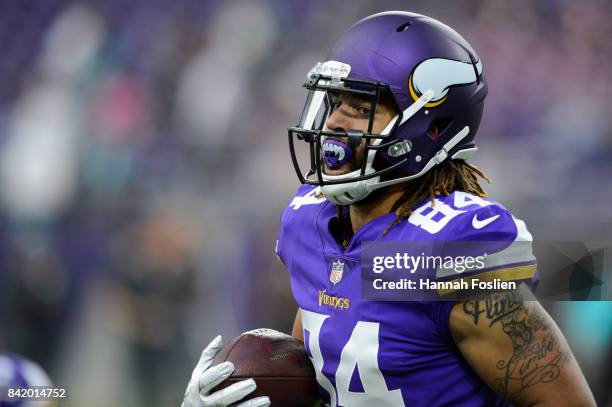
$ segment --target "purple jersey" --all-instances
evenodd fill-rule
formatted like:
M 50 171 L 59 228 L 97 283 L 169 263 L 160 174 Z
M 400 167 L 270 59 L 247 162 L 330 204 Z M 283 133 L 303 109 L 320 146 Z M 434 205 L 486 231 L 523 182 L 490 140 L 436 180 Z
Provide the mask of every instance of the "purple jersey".
M 428 201 L 417 208 L 410 218 L 385 231 L 395 218 L 394 213 L 384 215 L 369 222 L 358 230 L 345 250 L 329 232 L 329 223 L 337 214 L 337 208 L 325 199 L 314 186 L 302 186 L 282 214 L 277 253 L 289 271 L 292 291 L 301 310 L 305 344 L 317 372 L 317 379 L 322 389 L 322 399 L 332 406 L 502 406 L 509 405 L 487 386 L 462 357 L 452 339 L 449 326 L 449 316 L 453 303 L 448 301 L 423 302 L 409 301 L 366 301 L 361 298 L 360 260 L 361 241 L 392 241 L 456 240 L 508 241 L 507 247 L 518 241 L 532 241 L 523 222 L 515 218 L 499 204 L 460 191 L 437 199 L 434 206 Z M 499 257 L 494 272 L 502 278 L 527 270 L 532 279 L 535 274 L 535 259 L 511 259 L 508 255 Z

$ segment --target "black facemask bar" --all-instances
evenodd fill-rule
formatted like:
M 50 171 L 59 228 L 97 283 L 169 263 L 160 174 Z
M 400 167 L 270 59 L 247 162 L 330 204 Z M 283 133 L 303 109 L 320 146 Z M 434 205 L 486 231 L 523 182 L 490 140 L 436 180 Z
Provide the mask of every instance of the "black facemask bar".
M 388 148 L 399 141 L 394 139 L 389 140 L 389 135 L 393 133 L 402 121 L 402 113 L 400 109 L 396 109 L 399 113 L 391 129 L 385 134 L 372 134 L 372 128 L 377 107 L 382 95 L 392 95 L 387 85 L 377 82 L 344 78 L 333 78 L 323 75 L 316 75 L 303 85 L 309 92 L 298 126 L 288 128 L 288 138 L 292 163 L 299 179 L 302 184 L 316 185 L 321 186 L 347 183 L 370 179 L 386 174 L 398 168 L 407 162 L 407 157 L 388 167 L 371 173 L 366 173 L 368 162 L 369 152 Z M 322 138 L 339 138 L 348 139 L 348 144 L 353 148 L 366 139 L 364 152 L 359 175 L 336 180 L 325 179 L 323 174 L 322 149 Z M 369 101 L 371 106 L 367 134 L 360 130 L 339 131 L 335 130 L 324 130 L 325 122 L 333 112 L 333 106 L 329 99 L 329 94 L 345 92 Z M 304 173 L 299 164 L 293 138 L 309 143 L 310 168 Z M 315 98 L 326 98 L 319 101 L 320 106 L 315 106 L 317 112 L 322 109 L 321 117 L 313 117 L 312 104 L 317 102 Z M 316 178 L 310 179 L 315 174 Z M 379 145 L 374 143 L 380 141 Z

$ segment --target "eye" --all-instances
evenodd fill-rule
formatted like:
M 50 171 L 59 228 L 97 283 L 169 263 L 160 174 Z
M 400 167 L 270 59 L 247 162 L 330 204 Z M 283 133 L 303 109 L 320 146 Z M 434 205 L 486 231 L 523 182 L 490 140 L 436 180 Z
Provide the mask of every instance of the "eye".
M 358 111 L 361 116 L 369 116 L 371 112 L 371 109 L 367 107 L 362 106 L 358 108 Z

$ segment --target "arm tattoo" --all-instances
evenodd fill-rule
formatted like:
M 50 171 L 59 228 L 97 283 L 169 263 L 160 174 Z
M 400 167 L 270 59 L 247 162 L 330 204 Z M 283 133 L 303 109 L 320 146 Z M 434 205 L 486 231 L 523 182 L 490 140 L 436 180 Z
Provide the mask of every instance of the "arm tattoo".
M 525 389 L 539 383 L 547 383 L 555 380 L 560 376 L 561 368 L 570 356 L 568 350 L 564 349 L 557 336 L 544 316 L 540 315 L 529 301 L 525 301 L 519 293 L 514 292 L 487 293 L 484 299 L 463 302 L 463 311 L 471 317 L 475 325 L 486 323 L 491 327 L 496 324 L 500 324 L 503 331 L 512 342 L 513 352 L 509 359 L 502 359 L 497 361 L 496 368 L 501 375 L 494 380 L 495 386 L 502 396 L 512 399 Z

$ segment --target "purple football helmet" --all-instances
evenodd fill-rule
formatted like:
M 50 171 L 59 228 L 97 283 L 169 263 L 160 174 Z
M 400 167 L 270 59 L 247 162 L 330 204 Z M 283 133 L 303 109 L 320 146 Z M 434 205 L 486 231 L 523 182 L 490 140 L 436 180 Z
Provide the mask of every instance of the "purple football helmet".
M 288 129 L 290 149 L 293 163 L 301 182 L 320 186 L 322 191 L 329 200 L 339 205 L 348 205 L 363 199 L 374 190 L 420 177 L 436 165 L 448 159 L 470 159 L 477 149 L 474 140 L 482 114 L 487 88 L 481 61 L 471 46 L 453 29 L 430 17 L 408 12 L 386 12 L 370 16 L 356 23 L 337 42 L 328 55 L 326 62 L 316 64 L 308 74 L 305 86 L 308 90 L 307 100 L 298 125 Z M 340 92 L 348 92 L 371 102 L 368 131 L 327 129 L 325 123 L 334 110 L 333 96 Z M 352 156 L 349 146 L 354 148 L 366 139 L 365 153 L 361 168 L 342 175 L 326 175 L 323 167 L 333 168 Z M 372 134 L 372 125 L 376 108 L 382 97 L 390 97 L 397 109 L 397 114 L 381 133 Z M 295 138 L 309 143 L 310 155 L 310 167 L 305 174 L 301 169 L 295 147 Z M 434 124 L 439 134 L 434 139 L 427 133 Z

